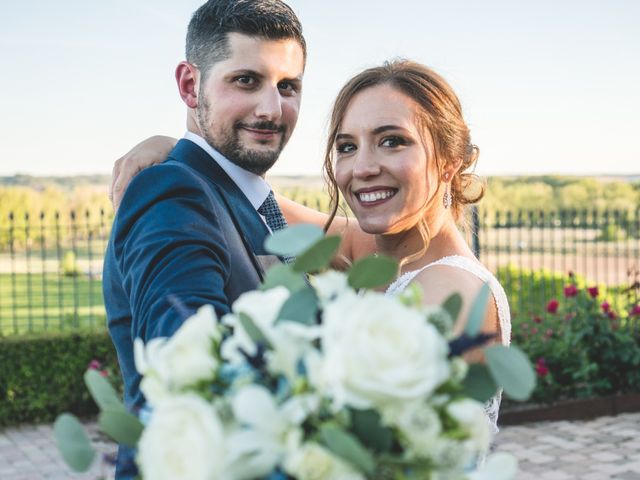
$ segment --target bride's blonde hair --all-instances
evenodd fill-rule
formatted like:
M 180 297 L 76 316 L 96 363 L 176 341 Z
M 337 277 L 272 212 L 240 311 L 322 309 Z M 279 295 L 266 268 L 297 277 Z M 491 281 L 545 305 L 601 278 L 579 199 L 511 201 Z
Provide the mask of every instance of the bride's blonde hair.
M 451 211 L 455 220 L 460 222 L 466 205 L 478 202 L 484 195 L 484 184 L 474 173 L 466 171 L 476 163 L 479 153 L 479 148 L 471 143 L 470 132 L 462 116 L 462 109 L 458 98 L 448 83 L 439 75 L 429 68 L 416 62 L 401 59 L 386 62 L 381 66 L 368 69 L 353 77 L 340 91 L 334 104 L 331 116 L 323 167 L 331 202 L 330 216 L 325 228 L 329 226 L 336 214 L 340 203 L 340 194 L 335 177 L 334 168 L 334 146 L 336 137 L 347 109 L 354 96 L 365 89 L 380 85 L 390 85 L 413 100 L 419 107 L 418 118 L 423 144 L 427 148 L 429 137 L 434 147 L 433 158 L 435 162 L 437 174 L 437 187 L 436 192 L 440 190 L 443 169 L 450 162 L 461 165 L 451 180 Z M 430 236 L 427 219 L 423 216 L 417 227 L 424 241 L 424 249 L 404 259 L 402 263 L 407 263 L 423 255 L 429 244 Z M 425 212 L 433 201 L 442 201 L 441 197 L 432 195 L 430 200 L 426 201 L 421 210 Z

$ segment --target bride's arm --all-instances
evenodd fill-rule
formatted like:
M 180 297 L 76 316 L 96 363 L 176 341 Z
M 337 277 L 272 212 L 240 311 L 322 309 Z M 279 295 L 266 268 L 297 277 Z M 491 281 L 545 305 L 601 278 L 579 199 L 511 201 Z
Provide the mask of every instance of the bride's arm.
M 115 162 L 112 174 L 112 181 L 110 187 L 110 196 L 114 209 L 117 210 L 128 185 L 135 175 L 145 168 L 164 161 L 177 142 L 176 138 L 158 135 L 143 140 Z M 328 234 L 340 234 L 343 238 L 339 254 L 345 261 L 335 264 L 336 268 L 346 267 L 348 263 L 361 257 L 375 252 L 375 242 L 373 236 L 366 234 L 360 229 L 356 220 L 343 217 L 336 216 L 328 230 Z M 309 223 L 324 227 L 328 219 L 328 215 L 297 203 L 277 193 L 276 198 L 288 223 L 292 225 L 299 223 Z
M 336 216 L 329 227 L 327 233 L 331 235 L 342 235 L 342 241 L 339 254 L 343 261 L 339 261 L 334 267 L 339 268 L 346 268 L 349 263 L 361 257 L 374 253 L 376 249 L 375 241 L 373 235 L 367 234 L 361 230 L 356 219 L 340 216 Z M 300 204 L 276 193 L 276 198 L 288 224 L 292 225 L 300 223 L 309 223 L 317 226 L 323 228 L 328 220 L 329 215 L 318 211 Z
M 150 166 L 164 161 L 177 142 L 177 139 L 167 136 L 158 135 L 147 138 L 135 146 L 128 152 L 117 160 L 114 164 L 111 181 L 109 188 L 109 194 L 114 210 L 117 210 L 123 197 L 128 185 L 138 172 Z

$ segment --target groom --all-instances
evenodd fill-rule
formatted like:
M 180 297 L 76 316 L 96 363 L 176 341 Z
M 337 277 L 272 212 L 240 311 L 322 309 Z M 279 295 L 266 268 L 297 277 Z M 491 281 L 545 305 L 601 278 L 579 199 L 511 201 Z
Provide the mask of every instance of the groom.
M 175 70 L 180 95 L 187 107 L 187 134 L 177 144 L 166 162 L 143 171 L 133 180 L 124 197 L 114 223 L 105 259 L 103 285 L 109 330 L 116 348 L 124 382 L 126 407 L 136 412 L 144 403 L 133 358 L 133 340 L 139 336 L 146 342 L 155 337 L 171 336 L 181 325 L 187 310 L 193 310 L 204 304 L 212 304 L 219 316 L 227 313 L 233 301 L 243 292 L 257 287 L 262 275 L 259 257 L 265 254 L 263 243 L 269 232 L 284 227 L 284 219 L 263 176 L 275 162 L 295 127 L 300 105 L 302 79 L 306 57 L 306 48 L 300 23 L 291 9 L 280 0 L 210 0 L 195 12 L 189 24 L 186 42 L 186 59 Z M 132 478 L 136 474 L 132 450 L 120 448 L 116 478 Z

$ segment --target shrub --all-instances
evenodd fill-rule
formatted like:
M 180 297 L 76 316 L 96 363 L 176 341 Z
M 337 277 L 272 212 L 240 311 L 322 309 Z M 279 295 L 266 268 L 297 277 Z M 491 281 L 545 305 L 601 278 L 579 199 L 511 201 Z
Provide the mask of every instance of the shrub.
M 53 421 L 57 415 L 64 411 L 69 411 L 81 416 L 96 414 L 97 410 L 83 383 L 83 375 L 92 361 L 97 360 L 100 364 L 100 369 L 114 377 L 120 384 L 120 379 L 115 350 L 107 333 L 84 332 L 39 334 L 38 336 L 0 338 L 0 427 L 20 423 L 35 423 Z
M 570 274 L 569 275 L 544 269 L 535 270 L 523 268 L 510 264 L 498 268 L 496 275 L 508 296 L 512 317 L 523 317 L 527 319 L 534 315 L 542 313 L 547 299 L 562 295 L 563 288 L 570 275 L 578 286 L 583 286 L 587 283 L 583 277 Z
M 640 321 L 640 309 L 629 295 L 627 305 L 620 311 L 615 311 L 611 304 L 602 299 L 598 287 L 580 288 L 573 282 L 563 288 L 562 299 L 551 298 L 546 305 L 546 315 L 534 315 L 529 322 L 520 322 L 513 332 L 513 341 L 524 350 L 535 365 L 539 379 L 531 400 L 548 402 L 565 398 L 578 398 L 640 391 L 640 331 L 637 326 Z

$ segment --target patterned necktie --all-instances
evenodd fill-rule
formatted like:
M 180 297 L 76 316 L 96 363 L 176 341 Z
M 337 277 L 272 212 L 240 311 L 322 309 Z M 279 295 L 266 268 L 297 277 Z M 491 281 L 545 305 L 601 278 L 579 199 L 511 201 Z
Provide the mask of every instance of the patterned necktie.
M 275 199 L 273 191 L 270 191 L 269 195 L 263 203 L 258 209 L 258 211 L 265 219 L 267 224 L 271 230 L 272 233 L 287 227 L 287 223 Z M 284 256 L 282 259 L 285 263 L 292 263 L 295 261 L 295 257 Z
M 258 209 L 258 212 L 265 217 L 266 222 L 273 233 L 284 228 L 288 226 L 275 199 L 273 191 L 270 191 L 269 195 L 263 203 Z

